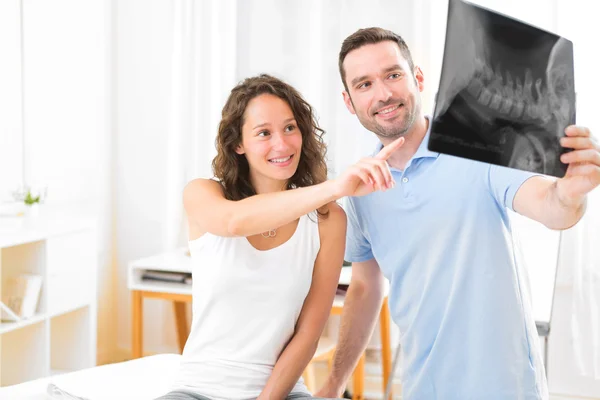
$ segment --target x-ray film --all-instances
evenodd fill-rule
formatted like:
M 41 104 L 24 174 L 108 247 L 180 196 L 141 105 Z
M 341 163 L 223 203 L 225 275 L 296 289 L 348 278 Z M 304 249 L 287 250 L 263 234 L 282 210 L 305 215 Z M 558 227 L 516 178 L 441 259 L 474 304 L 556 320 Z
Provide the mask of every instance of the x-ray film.
M 565 135 L 564 131 L 567 126 L 575 123 L 575 103 L 573 53 L 573 43 L 567 39 L 490 10 L 459 0 L 450 0 L 442 71 L 428 146 L 433 151 L 498 165 L 560 177 L 564 176 L 567 165 L 560 162 L 560 155 L 568 151 L 560 145 L 559 139 Z

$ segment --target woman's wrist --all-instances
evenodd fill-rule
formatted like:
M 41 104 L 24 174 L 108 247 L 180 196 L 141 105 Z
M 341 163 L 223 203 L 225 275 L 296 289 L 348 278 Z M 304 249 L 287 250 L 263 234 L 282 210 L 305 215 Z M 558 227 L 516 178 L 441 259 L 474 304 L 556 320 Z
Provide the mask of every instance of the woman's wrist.
M 327 203 L 340 199 L 343 195 L 336 179 L 330 179 L 320 184 L 323 187 L 324 191 L 327 195 Z

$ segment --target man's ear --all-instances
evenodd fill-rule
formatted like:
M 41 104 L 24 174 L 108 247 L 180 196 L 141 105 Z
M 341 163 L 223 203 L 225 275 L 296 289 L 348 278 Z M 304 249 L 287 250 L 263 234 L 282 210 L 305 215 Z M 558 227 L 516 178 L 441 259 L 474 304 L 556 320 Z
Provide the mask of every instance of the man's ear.
M 345 105 L 350 113 L 355 115 L 356 113 L 350 96 L 347 91 L 343 91 L 342 93 Z
M 414 73 L 415 80 L 417 84 L 417 86 L 420 92 L 423 92 L 424 88 L 424 76 L 422 71 L 419 66 L 415 66 Z

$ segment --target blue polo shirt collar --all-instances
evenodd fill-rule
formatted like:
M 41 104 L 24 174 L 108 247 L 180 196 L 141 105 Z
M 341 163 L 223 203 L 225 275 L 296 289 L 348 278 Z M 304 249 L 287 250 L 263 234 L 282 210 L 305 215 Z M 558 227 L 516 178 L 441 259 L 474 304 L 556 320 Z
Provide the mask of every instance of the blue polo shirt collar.
M 438 158 L 440 153 L 431 151 L 428 148 L 428 143 L 432 126 L 430 116 L 425 117 L 430 121 L 428 129 L 425 136 L 422 141 L 419 147 L 407 165 L 411 165 L 413 160 L 424 158 Z M 383 143 L 379 142 L 376 147 L 375 152 L 374 150 L 373 156 L 377 154 L 383 147 Z

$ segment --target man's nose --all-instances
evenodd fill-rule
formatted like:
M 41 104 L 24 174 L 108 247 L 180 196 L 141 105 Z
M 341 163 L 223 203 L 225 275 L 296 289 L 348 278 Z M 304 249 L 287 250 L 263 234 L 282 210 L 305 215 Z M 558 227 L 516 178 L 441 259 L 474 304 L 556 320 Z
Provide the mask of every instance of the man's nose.
M 377 94 L 378 98 L 377 100 L 384 103 L 389 100 L 392 96 L 392 90 L 385 83 L 381 83 L 377 85 Z

